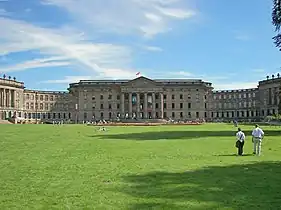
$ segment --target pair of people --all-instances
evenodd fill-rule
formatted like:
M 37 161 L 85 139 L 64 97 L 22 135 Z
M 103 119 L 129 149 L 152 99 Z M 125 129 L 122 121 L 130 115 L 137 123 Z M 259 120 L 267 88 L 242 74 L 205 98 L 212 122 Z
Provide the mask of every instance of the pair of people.
M 252 140 L 254 148 L 254 150 L 253 154 L 260 156 L 261 152 L 261 146 L 262 140 L 264 136 L 264 133 L 262 129 L 257 125 L 255 125 L 255 129 L 252 132 Z M 238 149 L 238 155 L 241 156 L 243 155 L 243 149 L 245 141 L 245 136 L 244 132 L 242 132 L 241 128 L 238 128 L 238 132 L 236 133 L 236 137 L 237 141 L 236 142 L 236 146 Z

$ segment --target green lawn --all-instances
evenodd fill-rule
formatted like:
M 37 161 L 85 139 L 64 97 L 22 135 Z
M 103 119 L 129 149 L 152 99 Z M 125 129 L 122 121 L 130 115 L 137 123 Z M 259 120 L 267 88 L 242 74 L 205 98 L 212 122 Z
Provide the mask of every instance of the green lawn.
M 198 126 L 170 126 L 148 127 L 109 127 L 107 132 L 99 132 L 95 127 L 79 125 L 65 125 L 61 126 L 45 125 L 0 125 L 0 209 L 99 209 L 103 210 L 112 209 L 194 209 L 198 210 L 213 209 L 233 209 L 238 210 L 245 209 L 281 209 L 281 127 L 262 127 L 266 135 L 263 145 L 261 157 L 252 156 L 252 143 L 249 135 L 245 147 L 245 157 L 234 156 L 236 152 L 234 135 L 236 131 L 233 125 L 217 124 Z M 253 126 L 241 126 L 248 136 Z

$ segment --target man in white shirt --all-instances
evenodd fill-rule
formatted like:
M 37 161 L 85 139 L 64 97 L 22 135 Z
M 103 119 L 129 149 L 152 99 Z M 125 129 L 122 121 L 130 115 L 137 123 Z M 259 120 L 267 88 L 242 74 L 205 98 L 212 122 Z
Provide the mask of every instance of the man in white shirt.
M 241 156 L 243 155 L 243 149 L 245 141 L 245 134 L 240 130 L 242 129 L 238 128 L 238 132 L 236 134 L 236 140 L 237 138 L 236 146 L 238 149 L 238 155 Z
M 264 133 L 262 129 L 257 125 L 255 125 L 255 128 L 252 132 L 252 141 L 254 144 L 254 151 L 253 153 L 258 155 L 259 157 L 261 153 L 261 146 L 262 140 L 264 136 Z

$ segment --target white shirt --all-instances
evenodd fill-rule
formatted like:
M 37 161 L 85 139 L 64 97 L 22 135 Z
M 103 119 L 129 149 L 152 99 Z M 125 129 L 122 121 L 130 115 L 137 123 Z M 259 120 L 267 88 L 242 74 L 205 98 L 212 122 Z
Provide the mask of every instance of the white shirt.
M 245 140 L 245 134 L 241 131 L 240 131 L 236 133 L 236 136 L 237 140 L 238 140 L 242 142 Z
M 259 127 L 255 128 L 252 132 L 252 136 L 256 138 L 262 138 L 264 136 L 264 132 L 261 130 L 263 129 L 261 129 Z

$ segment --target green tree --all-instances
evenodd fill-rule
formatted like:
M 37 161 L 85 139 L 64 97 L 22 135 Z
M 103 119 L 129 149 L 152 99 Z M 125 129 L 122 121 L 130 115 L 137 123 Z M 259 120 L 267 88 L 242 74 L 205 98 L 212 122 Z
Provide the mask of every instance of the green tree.
M 281 24 L 281 0 L 273 0 L 272 17 L 272 23 L 275 27 L 275 32 L 277 32 L 277 35 L 273 37 L 274 42 L 277 48 L 281 51 L 281 36 L 280 32 Z M 279 100 L 278 109 L 278 113 L 281 114 L 281 85 L 280 83 L 279 94 Z
M 275 32 L 279 33 L 277 35 L 273 37 L 274 42 L 277 48 L 279 48 L 280 51 L 281 49 L 281 34 L 278 32 L 280 32 L 281 24 L 281 1 L 279 0 L 273 0 L 272 17 L 272 22 L 275 28 Z

